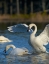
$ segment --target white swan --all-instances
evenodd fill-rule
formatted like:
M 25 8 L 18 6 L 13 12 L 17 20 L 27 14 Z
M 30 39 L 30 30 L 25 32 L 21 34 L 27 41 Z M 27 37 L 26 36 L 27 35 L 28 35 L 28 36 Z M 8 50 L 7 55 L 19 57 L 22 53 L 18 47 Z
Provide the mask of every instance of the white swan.
M 29 52 L 28 49 L 24 48 L 16 48 L 14 45 L 10 44 L 12 45 L 7 45 L 5 48 L 4 52 L 6 53 L 8 50 L 8 49 L 12 48 L 12 52 L 11 50 L 10 54 L 15 55 L 20 55 L 29 54 L 31 54 L 27 52 Z
M 3 36 L 0 36 L 0 43 L 8 42 L 12 42 L 12 40 L 10 40 L 7 38 Z
M 13 32 L 27 32 L 28 26 L 27 24 L 18 24 L 16 25 L 7 27 L 8 29 L 8 31 Z M 31 31 L 33 31 L 32 28 Z
M 41 53 L 42 52 L 46 52 L 47 54 L 46 47 L 43 45 L 47 45 L 49 41 L 49 24 L 47 25 L 46 26 L 42 33 L 38 36 L 35 36 L 35 35 L 37 31 L 37 26 L 34 24 L 30 24 L 28 29 L 32 29 L 30 28 L 35 27 L 35 31 L 34 29 L 33 33 L 31 33 L 29 41 L 29 43 L 35 50 L 37 52 Z

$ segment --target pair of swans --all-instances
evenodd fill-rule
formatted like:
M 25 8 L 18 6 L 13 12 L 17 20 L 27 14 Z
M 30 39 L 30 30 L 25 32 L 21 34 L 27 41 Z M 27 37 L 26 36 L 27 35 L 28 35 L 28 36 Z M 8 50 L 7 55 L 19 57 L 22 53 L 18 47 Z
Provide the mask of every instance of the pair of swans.
M 6 53 L 8 49 L 12 48 L 13 49 L 11 53 L 10 51 L 10 54 L 13 54 L 14 51 L 14 55 L 19 55 L 30 54 L 28 50 L 29 49 L 23 48 L 17 48 L 13 45 L 7 45 L 5 48 L 4 52 Z M 7 27 L 8 29 L 8 31 L 13 32 L 27 32 L 28 26 L 29 25 L 23 24 L 18 24 L 13 26 Z M 30 29 L 30 33 L 31 32 L 34 30 Z M 24 30 L 23 31 L 23 29 L 24 29 Z M 4 40 L 5 40 L 5 39 L 4 38 Z
M 13 41 L 11 40 L 10 40 L 7 38 L 3 36 L 0 36 L 0 43 L 11 42 Z
M 25 47 L 21 48 L 18 48 L 11 44 L 9 46 L 8 44 L 5 48 L 4 52 L 7 53 L 7 50 L 8 52 L 11 47 L 12 49 L 11 53 L 10 51 L 9 54 L 14 55 L 19 55 L 30 54 L 28 50 L 29 49 L 23 48 Z
M 29 44 L 34 48 L 36 52 L 40 53 L 44 52 L 42 53 L 48 53 L 45 46 L 43 45 L 47 45 L 49 41 L 49 24 L 47 25 L 46 26 L 42 33 L 38 36 L 35 36 L 37 31 L 37 26 L 34 24 L 30 24 L 28 27 L 29 32 L 31 28 L 34 27 L 35 27 L 35 29 L 30 35 Z M 16 48 L 16 53 L 18 55 L 28 54 L 28 50 L 26 54 L 26 50 L 25 52 L 24 49 L 17 48 L 15 46 L 11 45 L 8 46 L 7 45 L 5 51 L 7 51 L 10 47 L 15 48 Z M 18 50 L 20 51 L 17 51 Z M 24 51 L 24 52 L 23 53 L 23 51 Z
M 29 44 L 33 47 L 35 51 L 39 53 L 43 52 L 44 53 L 49 53 L 46 51 L 46 47 L 43 45 L 47 45 L 49 41 L 49 24 L 47 25 L 46 26 L 42 33 L 38 36 L 35 36 L 35 35 L 37 31 L 37 26 L 34 24 L 30 24 L 28 28 L 28 32 L 32 27 L 35 27 L 35 29 L 31 34 L 29 40 Z

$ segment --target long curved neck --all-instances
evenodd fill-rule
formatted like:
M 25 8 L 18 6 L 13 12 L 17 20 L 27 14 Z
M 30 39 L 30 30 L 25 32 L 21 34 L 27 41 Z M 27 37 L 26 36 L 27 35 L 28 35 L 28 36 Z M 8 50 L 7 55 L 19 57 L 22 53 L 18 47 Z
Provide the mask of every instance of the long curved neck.
M 34 36 L 36 34 L 37 30 L 37 26 L 34 24 L 30 24 L 30 30 L 34 25 L 35 29 L 32 33 Z
M 13 45 L 7 45 L 6 47 L 6 51 L 10 48 L 15 49 L 13 48 L 17 48 Z
M 11 49 L 12 47 L 13 49 L 16 48 L 14 45 L 9 45 Z

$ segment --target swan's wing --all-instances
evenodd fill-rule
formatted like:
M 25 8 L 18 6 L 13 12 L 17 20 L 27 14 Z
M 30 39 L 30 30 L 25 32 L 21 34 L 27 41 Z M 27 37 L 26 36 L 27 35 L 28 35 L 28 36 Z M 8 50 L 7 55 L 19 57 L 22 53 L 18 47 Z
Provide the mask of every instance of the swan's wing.
M 27 24 L 18 24 L 13 26 L 7 27 L 8 29 L 8 31 L 13 32 L 27 32 L 28 26 Z M 32 32 L 32 29 L 31 30 Z
M 27 32 L 28 25 L 24 24 L 17 24 L 16 26 L 15 24 L 16 30 L 16 32 Z
M 8 28 L 8 31 L 13 32 L 12 28 L 13 30 L 13 26 L 10 26 L 6 28 Z
M 40 40 L 41 44 L 46 45 L 48 44 L 49 40 L 49 24 L 47 25 L 46 25 L 45 29 L 43 31 L 38 37 Z

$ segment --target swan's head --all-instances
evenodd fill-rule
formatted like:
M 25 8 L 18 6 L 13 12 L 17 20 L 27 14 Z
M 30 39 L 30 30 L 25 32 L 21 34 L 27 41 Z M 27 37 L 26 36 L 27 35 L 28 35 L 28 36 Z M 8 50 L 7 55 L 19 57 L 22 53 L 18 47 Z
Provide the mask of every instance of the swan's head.
M 30 32 L 31 28 L 32 29 L 34 30 L 36 25 L 35 24 L 31 24 L 28 26 L 28 30 L 26 30 Z
M 23 49 L 25 53 L 23 54 L 27 54 L 29 51 L 29 50 L 25 48 L 21 48 Z
M 11 48 L 13 49 L 16 48 L 14 45 L 7 45 L 5 48 L 4 52 L 6 53 L 7 50 Z
M 29 53 L 29 50 L 25 48 L 22 48 L 22 51 L 21 55 L 30 54 L 32 53 Z
M 27 54 L 28 54 L 28 51 L 24 50 L 22 53 L 22 55 Z

